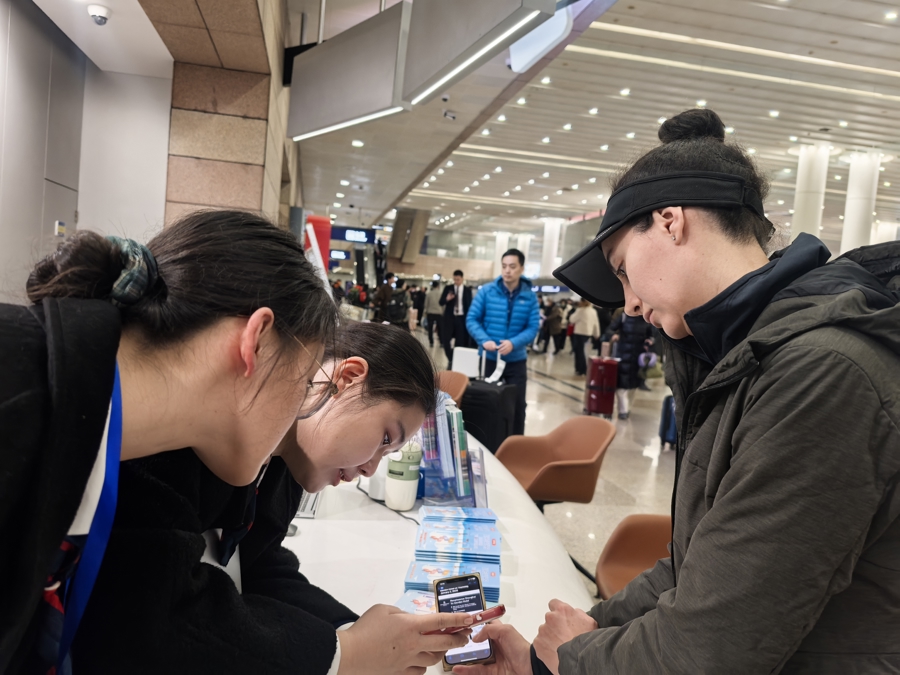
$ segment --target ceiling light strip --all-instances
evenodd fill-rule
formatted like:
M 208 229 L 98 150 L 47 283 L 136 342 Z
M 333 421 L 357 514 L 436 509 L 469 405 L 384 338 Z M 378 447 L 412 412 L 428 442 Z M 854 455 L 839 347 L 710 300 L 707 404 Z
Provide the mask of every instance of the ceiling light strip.
M 850 94 L 862 97 L 875 98 L 884 101 L 900 102 L 900 96 L 865 90 L 852 89 L 844 87 L 811 82 L 790 78 L 786 78 L 698 64 L 607 50 L 572 45 L 568 45 L 565 50 L 573 52 L 614 59 L 644 63 L 688 70 L 729 76 L 791 86 L 808 88 Z
M 506 206 L 532 207 L 544 210 L 553 210 L 574 213 L 581 213 L 582 210 L 573 206 L 554 204 L 547 202 L 535 202 L 518 200 L 478 196 L 479 195 L 461 195 L 456 193 L 440 192 L 428 190 L 420 190 L 416 189 L 411 191 L 408 195 L 416 197 L 425 197 L 437 199 L 451 199 L 457 201 Z
M 427 88 L 421 93 L 411 100 L 412 106 L 417 104 L 475 62 L 494 48 L 541 14 L 540 10 L 535 10 L 502 34 L 490 42 L 485 46 Z
M 590 27 L 594 29 L 645 37 L 686 44 L 696 45 L 736 52 L 833 68 L 881 75 L 889 77 L 900 78 L 900 71 L 841 62 L 808 56 L 781 52 L 773 50 L 752 47 L 730 43 L 628 26 L 617 25 L 600 22 L 594 22 Z
M 876 194 L 876 202 L 887 202 L 900 203 L 900 198 L 882 194 Z M 831 188 L 827 188 L 823 191 L 827 194 L 833 194 L 845 197 L 848 191 Z M 769 185 L 776 187 L 786 188 L 791 190 L 795 189 L 796 185 L 782 182 L 773 182 Z
M 554 154 L 510 149 L 467 143 L 462 143 L 459 147 L 467 149 L 527 156 L 570 161 L 583 161 L 583 157 L 576 157 Z M 607 164 L 618 168 L 619 164 L 614 162 L 599 160 L 591 160 L 603 164 Z
M 495 155 L 462 151 L 456 151 L 453 156 L 460 156 L 494 160 L 499 159 L 508 162 L 512 162 L 547 167 L 565 168 L 595 172 L 613 173 L 618 169 L 612 168 L 584 165 L 579 165 L 548 161 L 544 160 L 528 159 L 516 157 L 499 157 Z
M 309 138 L 328 133 L 355 125 L 391 115 L 403 111 L 403 106 L 398 106 L 383 110 L 351 120 L 300 135 L 293 137 L 293 141 L 301 141 Z

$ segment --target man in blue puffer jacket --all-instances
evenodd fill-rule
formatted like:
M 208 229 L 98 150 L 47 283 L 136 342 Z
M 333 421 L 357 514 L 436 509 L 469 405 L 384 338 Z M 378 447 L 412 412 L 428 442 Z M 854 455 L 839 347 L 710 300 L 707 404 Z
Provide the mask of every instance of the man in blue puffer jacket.
M 471 337 L 487 352 L 485 374 L 490 375 L 496 367 L 498 353 L 506 363 L 502 378 L 507 383 L 517 385 L 517 398 L 513 434 L 524 434 L 525 421 L 527 371 L 526 366 L 526 348 L 534 339 L 539 329 L 540 319 L 538 302 L 527 279 L 522 279 L 525 259 L 524 254 L 515 248 L 504 253 L 501 259 L 502 273 L 495 281 L 482 287 L 473 300 L 467 316 L 466 326 Z

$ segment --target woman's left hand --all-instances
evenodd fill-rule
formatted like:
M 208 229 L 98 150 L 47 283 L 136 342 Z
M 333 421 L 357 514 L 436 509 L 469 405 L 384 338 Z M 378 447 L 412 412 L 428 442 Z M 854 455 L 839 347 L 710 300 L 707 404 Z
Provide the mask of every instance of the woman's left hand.
M 538 634 L 533 644 L 538 657 L 555 675 L 559 675 L 559 660 L 557 651 L 560 646 L 585 633 L 598 629 L 598 623 L 585 612 L 574 608 L 561 600 L 553 599 L 549 604 L 550 611 L 545 616 L 545 622 L 539 629 Z

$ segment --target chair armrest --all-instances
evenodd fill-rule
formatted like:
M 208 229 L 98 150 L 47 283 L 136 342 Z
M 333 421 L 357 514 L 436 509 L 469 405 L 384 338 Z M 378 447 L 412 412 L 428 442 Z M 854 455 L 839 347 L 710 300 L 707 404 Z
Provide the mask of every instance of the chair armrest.
M 495 454 L 496 458 L 506 465 L 507 462 L 514 463 L 519 460 L 529 463 L 538 458 L 552 457 L 554 452 L 544 436 L 535 437 L 529 436 L 509 436 L 501 445 Z

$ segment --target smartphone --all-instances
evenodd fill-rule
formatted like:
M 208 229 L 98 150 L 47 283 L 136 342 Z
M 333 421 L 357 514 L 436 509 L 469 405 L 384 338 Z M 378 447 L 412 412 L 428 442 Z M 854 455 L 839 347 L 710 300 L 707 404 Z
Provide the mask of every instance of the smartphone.
M 453 613 L 465 612 L 470 614 L 485 613 L 486 609 L 480 574 L 472 573 L 465 575 L 435 580 L 434 585 L 436 608 L 438 612 Z M 472 639 L 482 630 L 483 625 L 479 625 L 474 628 L 465 646 L 447 651 L 443 659 L 443 669 L 449 672 L 454 666 L 462 664 L 468 665 L 494 663 L 495 657 L 490 640 L 476 644 Z

